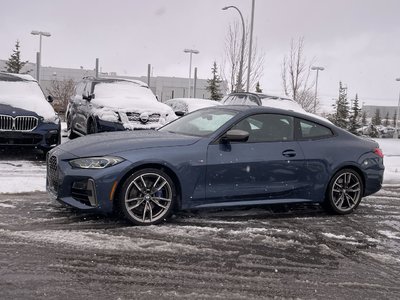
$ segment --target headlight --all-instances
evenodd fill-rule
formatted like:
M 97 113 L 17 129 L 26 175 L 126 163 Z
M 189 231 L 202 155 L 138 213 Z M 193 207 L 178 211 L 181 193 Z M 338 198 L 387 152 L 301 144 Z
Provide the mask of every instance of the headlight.
M 119 157 L 107 156 L 103 156 L 105 157 L 95 157 L 81 158 L 73 160 L 72 159 L 69 163 L 73 168 L 88 169 L 103 169 L 108 167 L 113 166 L 123 161 L 124 161 L 124 159 Z

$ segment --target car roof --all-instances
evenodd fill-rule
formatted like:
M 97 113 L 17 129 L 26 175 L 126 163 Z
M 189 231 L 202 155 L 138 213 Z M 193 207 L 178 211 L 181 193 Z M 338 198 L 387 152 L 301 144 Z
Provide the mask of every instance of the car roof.
M 90 76 L 91 77 L 85 77 L 82 79 L 90 80 L 96 82 L 112 83 L 113 82 L 120 81 L 131 82 L 136 84 L 142 87 L 144 87 L 148 88 L 148 85 L 145 83 L 139 80 L 136 80 L 118 77 L 102 77 L 98 78 Z
M 187 102 L 191 103 L 189 102 L 204 101 L 211 101 L 209 102 L 213 101 L 216 102 L 218 101 L 208 99 L 198 98 L 172 98 L 167 100 L 164 102 L 173 101 L 180 101 Z
M 279 100 L 285 100 L 294 101 L 294 100 L 289 98 L 286 96 L 272 94 L 259 92 L 233 92 L 228 95 L 228 96 L 239 95 L 253 95 L 258 97 L 262 99 L 263 98 L 269 98 Z
M 25 81 L 31 81 L 36 82 L 36 81 L 31 75 L 25 74 L 20 74 L 4 72 L 0 71 L 0 81 L 18 82 Z
M 333 124 L 329 121 L 319 116 L 308 113 L 303 113 L 298 111 L 288 110 L 277 108 L 263 106 L 243 105 L 222 105 L 220 106 L 216 106 L 215 109 L 227 109 L 245 113 L 269 113 L 280 114 L 291 115 L 291 116 L 323 124 L 332 127 Z

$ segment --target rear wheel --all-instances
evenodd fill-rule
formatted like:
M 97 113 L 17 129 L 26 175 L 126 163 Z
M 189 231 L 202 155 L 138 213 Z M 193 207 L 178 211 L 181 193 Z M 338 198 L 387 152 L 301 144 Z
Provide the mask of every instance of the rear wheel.
M 329 209 L 338 214 L 347 214 L 352 213 L 356 209 L 360 202 L 362 197 L 363 185 L 362 179 L 359 174 L 355 171 L 351 169 L 343 169 L 336 173 L 331 180 L 328 187 L 326 203 Z
M 169 176 L 161 170 L 148 168 L 138 171 L 133 174 L 125 181 L 119 194 L 119 207 L 126 218 L 133 223 L 139 225 L 148 225 L 157 224 L 165 220 L 171 215 L 176 199 L 175 185 Z

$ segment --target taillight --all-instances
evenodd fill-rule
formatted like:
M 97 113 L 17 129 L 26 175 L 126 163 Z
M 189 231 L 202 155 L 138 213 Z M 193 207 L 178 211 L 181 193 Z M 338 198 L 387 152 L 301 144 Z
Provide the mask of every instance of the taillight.
M 381 149 L 379 148 L 375 148 L 374 150 L 374 154 L 375 154 L 382 158 L 384 157 L 384 155 Z

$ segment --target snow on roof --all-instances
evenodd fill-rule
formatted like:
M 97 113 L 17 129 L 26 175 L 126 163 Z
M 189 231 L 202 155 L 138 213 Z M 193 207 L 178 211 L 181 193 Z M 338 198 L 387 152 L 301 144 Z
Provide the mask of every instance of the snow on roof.
M 302 113 L 306 112 L 305 111 L 298 103 L 292 100 L 280 99 L 263 98 L 262 100 L 261 98 L 262 106 L 271 107 L 282 109 L 290 110 Z
M 101 77 L 100 80 L 102 79 L 106 79 L 118 81 L 125 81 L 134 83 L 142 87 L 147 87 L 148 89 L 148 85 L 142 81 L 138 80 L 131 79 L 127 78 L 117 77 Z
M 14 81 L 15 78 L 15 81 L 20 81 L 20 79 L 27 81 L 36 81 L 31 75 L 25 74 L 19 74 L 3 72 L 0 71 L 0 81 Z
M 332 124 L 332 122 L 325 118 L 315 114 L 305 111 L 298 103 L 293 100 L 285 98 L 274 99 L 264 98 L 265 99 L 261 99 L 262 103 L 262 106 L 277 108 L 281 109 L 294 111 L 302 114 L 307 116 L 311 116 L 312 117 L 328 123 Z
M 190 112 L 203 108 L 219 105 L 221 105 L 221 103 L 217 101 L 213 100 L 198 98 L 175 98 L 168 100 L 164 103 L 168 104 L 173 103 L 181 103 L 187 106 L 187 111 Z

